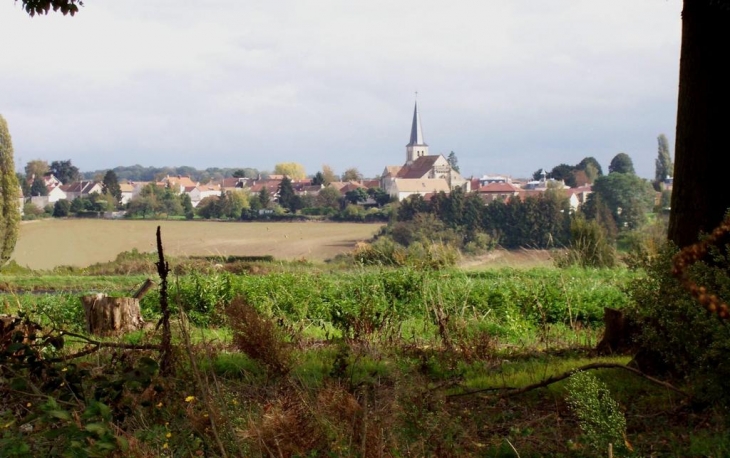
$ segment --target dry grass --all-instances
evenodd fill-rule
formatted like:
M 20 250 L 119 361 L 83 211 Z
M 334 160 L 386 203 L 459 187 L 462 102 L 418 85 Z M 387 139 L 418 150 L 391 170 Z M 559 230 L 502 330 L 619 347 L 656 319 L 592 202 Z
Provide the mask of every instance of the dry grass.
M 161 226 L 166 255 L 247 255 L 251 256 L 272 255 L 276 258 L 290 260 L 296 259 L 323 260 L 352 249 L 357 242 L 370 238 L 381 226 L 373 224 L 311 222 L 274 223 L 270 222 L 232 223 L 201 221 L 159 221 L 65 220 L 50 219 L 23 223 L 13 257 L 18 264 L 35 269 L 50 269 L 59 265 L 86 266 L 95 263 L 113 260 L 118 253 L 136 248 L 142 252 L 155 251 L 155 232 L 157 225 Z

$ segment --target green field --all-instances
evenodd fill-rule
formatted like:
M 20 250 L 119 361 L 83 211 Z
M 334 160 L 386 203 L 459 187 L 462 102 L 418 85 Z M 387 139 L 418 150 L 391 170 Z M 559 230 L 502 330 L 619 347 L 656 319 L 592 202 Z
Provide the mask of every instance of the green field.
M 308 222 L 276 223 L 261 222 L 249 223 L 236 223 L 201 221 L 154 221 L 54 219 L 47 219 L 22 223 L 18 242 L 12 258 L 19 264 L 34 269 L 49 269 L 61 265 L 83 266 L 113 260 L 118 253 L 135 248 L 142 252 L 155 251 L 155 234 L 157 226 L 161 226 L 163 242 L 166 253 L 172 255 L 228 255 L 251 256 L 271 255 L 278 259 L 292 259 L 323 260 L 352 249 L 357 242 L 369 239 L 379 228 L 379 224 Z

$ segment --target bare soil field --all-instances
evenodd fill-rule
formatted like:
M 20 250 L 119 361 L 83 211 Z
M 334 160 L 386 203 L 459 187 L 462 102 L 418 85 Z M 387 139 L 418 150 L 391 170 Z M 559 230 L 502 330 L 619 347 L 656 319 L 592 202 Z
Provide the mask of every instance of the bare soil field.
M 526 269 L 538 267 L 552 267 L 554 264 L 553 256 L 557 253 L 549 250 L 526 249 L 508 250 L 498 248 L 486 254 L 482 255 L 463 258 L 459 263 L 459 267 L 466 270 L 481 270 L 487 268 L 522 268 Z
M 36 269 L 48 269 L 61 265 L 85 266 L 114 259 L 118 253 L 135 248 L 143 252 L 156 251 L 155 235 L 157 226 L 161 226 L 162 239 L 166 255 L 246 255 L 250 256 L 271 255 L 278 259 L 292 259 L 324 260 L 352 249 L 357 242 L 369 239 L 382 225 L 378 224 L 316 222 L 262 222 L 148 221 L 73 219 L 64 220 L 47 219 L 21 223 L 20 234 L 12 259 L 21 265 Z

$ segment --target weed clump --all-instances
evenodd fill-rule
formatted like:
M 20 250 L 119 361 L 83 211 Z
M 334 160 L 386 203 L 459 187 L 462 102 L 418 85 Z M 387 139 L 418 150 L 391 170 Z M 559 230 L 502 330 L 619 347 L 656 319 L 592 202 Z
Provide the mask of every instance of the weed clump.
M 259 314 L 255 308 L 241 299 L 234 299 L 226 309 L 228 322 L 233 332 L 233 343 L 234 347 L 265 366 L 271 375 L 282 376 L 288 374 L 291 368 L 291 349 L 284 340 L 283 333 L 273 321 Z

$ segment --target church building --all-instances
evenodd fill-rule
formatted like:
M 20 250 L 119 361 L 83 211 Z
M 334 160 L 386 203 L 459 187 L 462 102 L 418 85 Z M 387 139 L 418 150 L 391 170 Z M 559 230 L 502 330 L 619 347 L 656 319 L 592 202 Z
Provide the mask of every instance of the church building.
M 426 196 L 440 192 L 448 193 L 457 187 L 463 188 L 465 192 L 470 192 L 470 181 L 465 179 L 455 170 L 451 166 L 446 158 L 442 155 L 429 155 L 429 148 L 424 140 L 419 109 L 416 101 L 414 111 L 409 143 L 406 146 L 406 160 L 403 166 L 386 166 L 381 177 L 381 188 L 400 201 L 414 194 Z

